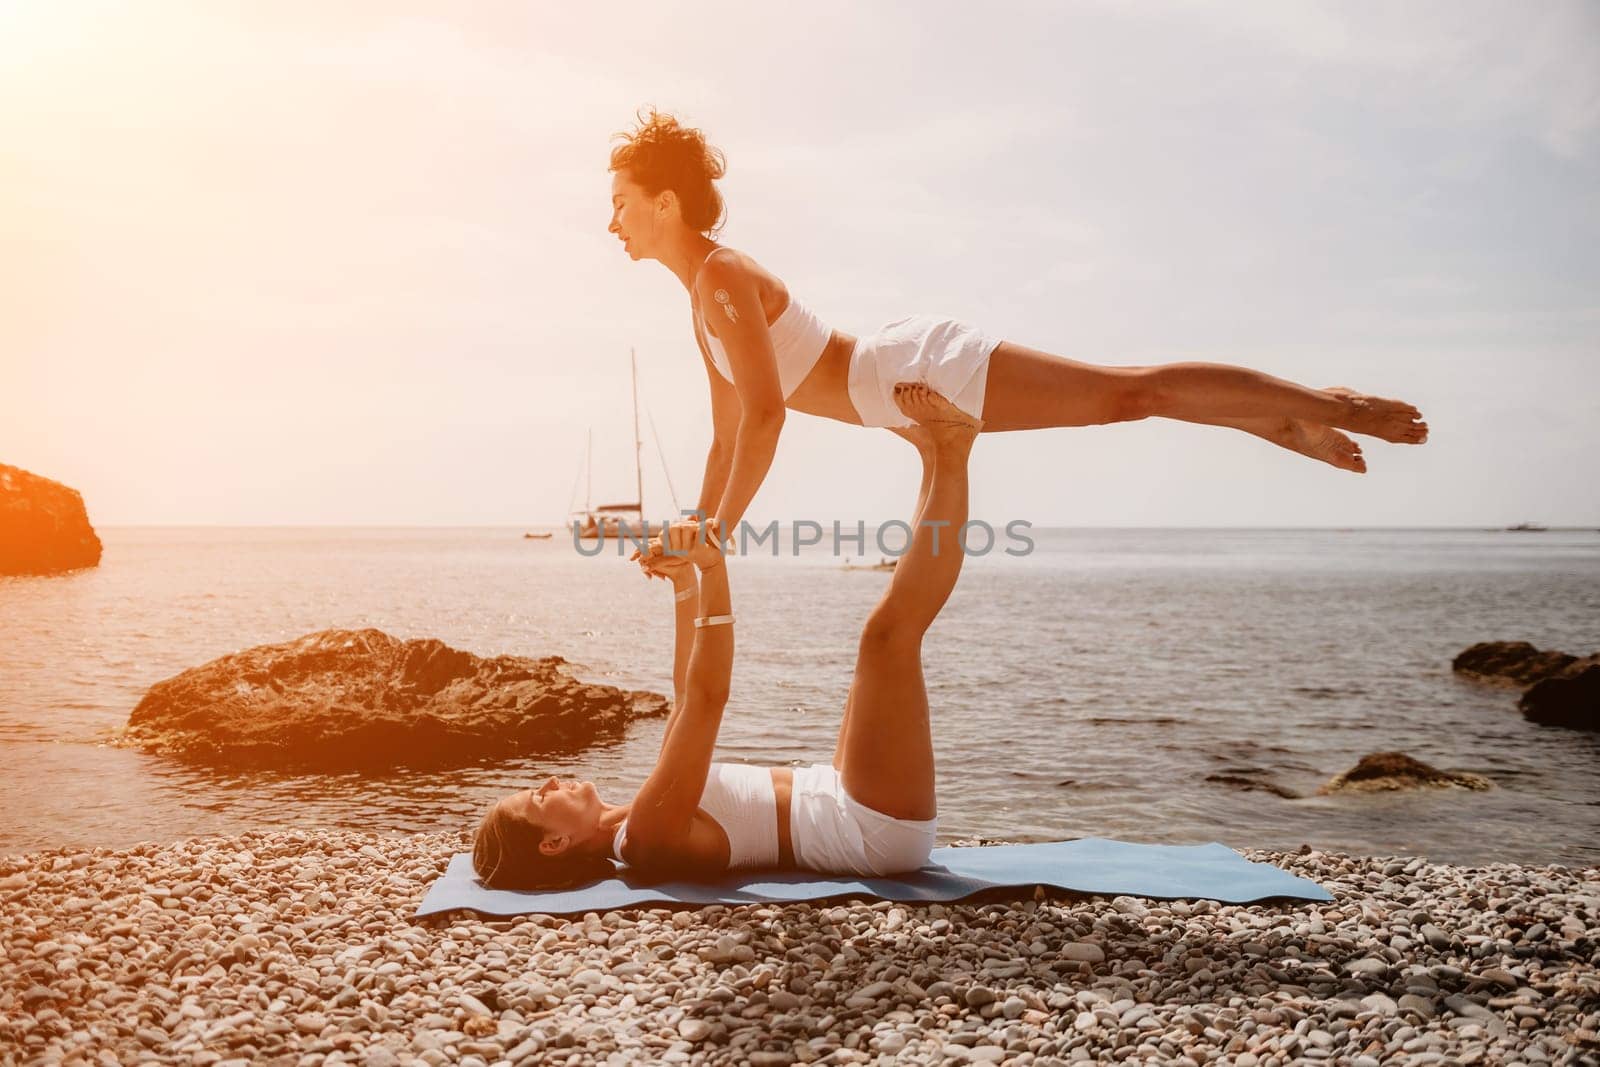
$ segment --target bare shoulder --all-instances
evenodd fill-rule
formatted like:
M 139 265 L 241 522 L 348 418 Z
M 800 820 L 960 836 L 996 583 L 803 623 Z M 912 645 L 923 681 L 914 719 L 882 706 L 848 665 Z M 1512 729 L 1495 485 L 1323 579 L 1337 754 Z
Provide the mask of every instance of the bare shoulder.
M 718 290 L 729 292 L 759 292 L 769 274 L 760 264 L 747 254 L 729 246 L 721 246 L 710 255 L 703 265 L 696 280 L 696 291 L 703 304 L 716 299 L 715 295 Z
M 688 880 L 691 867 L 686 857 L 667 849 L 637 847 L 628 849 L 626 859 L 629 867 L 653 882 L 663 881 Z
M 703 880 L 720 876 L 726 866 L 704 855 L 691 843 L 681 843 L 672 845 L 636 844 L 630 841 L 624 850 L 626 863 L 652 880 Z

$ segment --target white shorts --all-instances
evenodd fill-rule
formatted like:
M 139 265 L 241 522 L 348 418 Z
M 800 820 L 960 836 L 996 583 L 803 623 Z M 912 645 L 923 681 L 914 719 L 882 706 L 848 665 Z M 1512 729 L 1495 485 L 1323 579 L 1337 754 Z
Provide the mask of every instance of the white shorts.
M 795 767 L 790 812 L 790 830 L 796 866 L 823 873 L 883 876 L 916 870 L 925 864 L 936 839 L 937 817 L 924 821 L 894 819 L 853 799 L 845 790 L 838 773 L 830 764 Z
M 848 394 L 864 426 L 880 427 L 913 425 L 894 404 L 893 387 L 901 381 L 922 381 L 971 415 L 981 419 L 989 359 L 1000 340 L 986 336 L 974 326 L 951 319 L 926 316 L 912 316 L 889 323 L 872 334 L 859 338 L 851 356 L 848 377 Z

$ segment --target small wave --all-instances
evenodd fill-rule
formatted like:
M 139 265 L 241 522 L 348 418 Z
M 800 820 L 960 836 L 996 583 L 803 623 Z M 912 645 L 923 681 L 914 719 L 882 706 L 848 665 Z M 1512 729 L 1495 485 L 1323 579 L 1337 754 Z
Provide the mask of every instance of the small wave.
M 1119 781 L 1088 781 L 1072 778 L 1060 779 L 1055 784 L 1055 788 L 1062 788 L 1084 790 L 1107 790 L 1128 789 L 1136 787 L 1137 783 L 1125 780 Z
M 1259 743 L 1248 738 L 1235 738 L 1223 742 L 1233 751 L 1208 753 L 1207 758 L 1216 762 L 1224 762 L 1239 758 L 1241 753 L 1280 755 L 1295 755 L 1295 750 L 1279 745 L 1268 745 Z
M 1346 696 L 1361 696 L 1368 695 L 1368 690 L 1359 686 L 1339 687 L 1339 688 L 1319 686 L 1293 686 L 1290 691 L 1298 694 L 1316 699 L 1328 699 Z
M 1497 779 L 1510 778 L 1543 778 L 1543 772 L 1524 768 L 1509 767 L 1499 763 L 1488 766 L 1481 766 L 1463 765 L 1457 769 Z
M 1286 799 L 1299 799 L 1299 794 L 1269 780 L 1260 780 L 1242 775 L 1220 774 L 1206 775 L 1206 781 L 1232 786 L 1243 792 L 1258 791 L 1265 791 Z
M 1160 725 L 1180 725 L 1184 720 L 1166 715 L 1146 718 L 1094 717 L 1084 721 L 1092 725 L 1132 725 L 1137 726 Z

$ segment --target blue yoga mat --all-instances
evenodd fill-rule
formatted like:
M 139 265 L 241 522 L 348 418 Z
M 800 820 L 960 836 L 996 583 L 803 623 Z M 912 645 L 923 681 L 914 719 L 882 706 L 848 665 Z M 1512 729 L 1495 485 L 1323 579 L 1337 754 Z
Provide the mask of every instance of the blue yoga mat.
M 1200 898 L 1229 903 L 1246 903 L 1276 897 L 1327 902 L 1334 897 L 1315 883 L 1268 864 L 1251 862 L 1220 843 L 1190 846 L 1152 845 L 1086 837 L 1070 841 L 983 847 L 941 847 L 933 849 L 927 864 L 914 873 L 888 878 L 825 875 L 799 870 L 735 872 L 709 882 L 667 881 L 652 884 L 623 867 L 617 876 L 580 889 L 553 891 L 489 890 L 474 876 L 469 853 L 455 854 L 445 874 L 431 886 L 417 912 L 417 917 L 465 908 L 490 915 L 573 914 L 655 904 L 746 904 L 811 900 L 854 895 L 903 902 L 955 901 L 987 889 L 1041 885 L 1088 894 L 1140 896 L 1161 899 Z

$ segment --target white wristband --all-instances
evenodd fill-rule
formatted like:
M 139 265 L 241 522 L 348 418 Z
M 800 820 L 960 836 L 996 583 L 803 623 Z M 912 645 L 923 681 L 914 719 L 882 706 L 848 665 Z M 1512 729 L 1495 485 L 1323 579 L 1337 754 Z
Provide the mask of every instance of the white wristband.
M 696 618 L 694 621 L 697 628 L 716 625 L 727 624 L 732 625 L 736 618 L 731 614 L 721 615 Z

